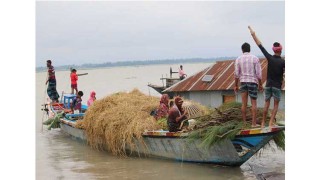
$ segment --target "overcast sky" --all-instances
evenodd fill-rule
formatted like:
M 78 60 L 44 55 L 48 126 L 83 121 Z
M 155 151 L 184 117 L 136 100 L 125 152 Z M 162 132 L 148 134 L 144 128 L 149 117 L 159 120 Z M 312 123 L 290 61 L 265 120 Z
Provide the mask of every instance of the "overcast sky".
M 212 1 L 200 2 L 134 2 L 90 1 L 84 2 L 60 1 L 36 1 L 36 66 L 45 66 L 46 59 L 52 59 L 54 66 L 73 64 L 96 63 L 135 60 L 147 60 L 181 58 L 203 58 L 227 56 L 237 56 L 241 54 L 241 46 L 243 42 L 249 42 L 252 46 L 252 54 L 262 55 L 252 38 L 247 27 L 251 25 L 267 50 L 271 53 L 272 42 L 278 41 L 285 47 L 285 1 L 277 2 L 216 2 Z

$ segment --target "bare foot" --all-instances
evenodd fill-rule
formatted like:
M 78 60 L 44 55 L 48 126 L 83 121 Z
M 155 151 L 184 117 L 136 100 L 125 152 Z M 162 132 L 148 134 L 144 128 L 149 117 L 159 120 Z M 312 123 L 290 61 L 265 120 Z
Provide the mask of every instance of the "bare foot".
M 270 124 L 269 122 L 269 127 L 274 127 L 278 125 L 274 123 L 272 123 Z

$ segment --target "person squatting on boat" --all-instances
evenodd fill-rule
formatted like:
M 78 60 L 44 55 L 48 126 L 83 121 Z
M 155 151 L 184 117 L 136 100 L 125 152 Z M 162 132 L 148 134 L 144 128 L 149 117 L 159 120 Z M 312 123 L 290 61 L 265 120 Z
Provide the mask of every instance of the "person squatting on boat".
M 90 96 L 87 102 L 87 105 L 88 107 L 91 106 L 96 99 L 96 95 L 95 91 L 91 91 Z
M 285 68 L 285 60 L 281 58 L 282 48 L 281 44 L 277 42 L 274 43 L 272 49 L 274 51 L 274 55 L 273 56 L 267 52 L 265 48 L 263 47 L 261 42 L 257 37 L 255 33 L 251 28 L 249 25 L 248 27 L 253 38 L 256 43 L 266 58 L 268 62 L 267 79 L 266 85 L 264 91 L 265 89 L 265 102 L 263 114 L 263 117 L 261 125 L 262 129 L 265 125 L 265 121 L 268 111 L 271 97 L 273 97 L 274 101 L 274 108 L 273 108 L 269 123 L 269 127 L 273 126 L 274 124 L 275 117 L 277 113 L 279 104 L 281 97 L 281 90 L 282 84 Z
M 179 72 L 179 76 L 180 80 L 182 80 L 187 76 L 184 71 L 183 68 L 182 64 L 181 66 L 180 64 Z
M 75 113 L 75 109 L 76 110 L 80 111 L 78 112 L 81 113 L 82 103 L 81 105 L 83 93 L 82 91 L 79 91 L 77 95 L 78 96 L 76 96 L 72 99 L 71 108 L 71 113 L 73 114 Z
M 55 70 L 53 66 L 52 67 L 52 62 L 51 60 L 47 60 L 48 77 L 46 83 L 47 85 L 48 83 L 47 92 L 47 93 L 49 97 L 52 101 L 53 102 L 57 102 L 58 104 L 59 100 L 59 96 L 60 97 L 56 89 L 56 83 Z
M 235 85 L 234 90 L 236 94 L 240 90 L 242 101 L 242 105 L 241 109 L 243 121 L 245 125 L 246 119 L 246 113 L 248 98 L 249 94 L 251 101 L 252 108 L 251 106 L 252 116 L 252 122 L 251 126 L 254 127 L 259 126 L 256 124 L 257 104 L 257 100 L 258 90 L 261 91 L 263 90 L 262 85 L 262 80 L 261 66 L 258 58 L 254 55 L 250 54 L 250 44 L 244 43 L 241 47 L 243 54 L 236 59 L 235 64 L 235 70 L 234 74 L 235 78 Z M 239 88 L 239 80 L 240 82 L 240 89 Z
M 167 94 L 163 94 L 160 99 L 160 103 L 155 115 L 155 119 L 158 120 L 162 118 L 167 118 L 169 110 L 169 95 Z
M 74 94 L 74 89 L 76 92 L 76 94 L 78 94 L 78 90 L 77 85 L 78 75 L 75 73 L 77 72 L 76 69 L 72 69 L 71 74 L 70 72 L 71 86 L 71 94 Z
M 182 98 L 178 96 L 179 97 L 176 97 L 174 101 L 175 103 L 175 104 L 171 109 L 170 107 L 169 114 L 167 120 L 168 127 L 170 132 L 176 132 L 182 130 L 180 129 L 179 129 L 182 122 L 182 121 L 187 119 L 187 111 L 184 110 L 182 106 L 183 102 Z

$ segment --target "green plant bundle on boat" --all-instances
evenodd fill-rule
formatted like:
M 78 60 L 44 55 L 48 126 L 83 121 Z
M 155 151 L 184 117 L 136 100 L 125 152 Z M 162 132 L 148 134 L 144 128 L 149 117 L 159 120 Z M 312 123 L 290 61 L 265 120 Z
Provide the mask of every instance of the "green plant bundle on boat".
M 228 139 L 232 140 L 243 128 L 250 128 L 252 118 L 251 111 L 250 107 L 247 108 L 246 119 L 246 123 L 244 124 L 242 119 L 241 110 L 241 103 L 233 102 L 229 103 L 225 103 L 218 108 L 216 108 L 206 115 L 201 117 L 195 118 L 197 122 L 194 128 L 189 133 L 188 140 L 193 141 L 197 139 L 201 139 L 201 146 L 209 148 L 216 143 L 220 143 L 225 140 Z M 275 136 L 274 140 L 276 144 L 280 149 L 284 150 L 285 143 L 285 139 L 284 132 L 282 132 Z M 257 118 L 259 122 L 262 117 L 263 109 L 258 107 L 257 114 Z M 268 115 L 266 119 L 271 119 Z
M 55 116 L 51 118 L 50 118 L 42 123 L 45 125 L 48 125 L 48 130 L 51 130 L 51 128 L 60 128 L 60 119 L 64 116 L 64 112 L 60 112 L 62 113 L 55 114 Z

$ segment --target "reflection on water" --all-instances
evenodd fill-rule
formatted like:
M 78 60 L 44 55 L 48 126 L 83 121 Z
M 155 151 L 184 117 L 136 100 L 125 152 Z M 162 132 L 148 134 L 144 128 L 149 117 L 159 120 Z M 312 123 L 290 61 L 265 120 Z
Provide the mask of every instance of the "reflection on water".
M 285 163 L 284 158 L 284 153 L 274 148 L 274 144 L 266 148 L 260 156 L 256 155 L 240 167 L 225 167 L 205 164 L 187 163 L 176 162 L 176 161 L 140 157 L 133 157 L 123 158 L 114 156 L 107 152 L 101 152 L 93 149 L 85 143 L 73 139 L 58 129 L 48 131 L 45 126 L 42 133 L 42 128 L 41 124 L 42 118 L 41 104 L 46 101 L 44 97 L 46 73 L 37 73 L 36 76 L 36 131 L 36 175 L 37 179 L 120 179 L 180 179 L 196 179 L 237 180 L 243 179 L 250 180 L 256 179 L 251 169 L 250 164 L 257 165 L 282 172 L 284 172 Z M 78 70 L 79 73 L 88 72 L 89 75 L 79 77 L 79 89 L 83 90 L 85 94 L 83 100 L 85 103 L 88 98 L 90 91 L 94 89 L 97 93 L 97 99 L 101 98 L 114 92 L 131 90 L 137 88 L 146 94 L 160 96 L 157 92 L 147 87 L 147 83 L 162 84 L 160 80 L 161 75 L 167 73 L 170 65 L 157 65 L 157 66 L 124 67 L 88 70 Z M 68 71 L 57 71 L 58 91 L 69 91 L 69 80 Z M 201 70 L 211 64 L 185 64 L 184 68 L 190 75 Z M 171 65 L 173 67 L 177 67 L 180 65 Z

